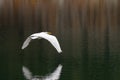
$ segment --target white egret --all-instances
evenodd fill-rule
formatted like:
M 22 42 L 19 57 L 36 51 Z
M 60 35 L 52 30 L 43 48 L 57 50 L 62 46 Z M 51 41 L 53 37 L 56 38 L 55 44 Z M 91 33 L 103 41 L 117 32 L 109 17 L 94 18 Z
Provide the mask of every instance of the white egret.
M 49 74 L 45 76 L 39 76 L 37 75 L 33 76 L 32 72 L 28 71 L 30 70 L 24 66 L 23 66 L 22 70 L 25 78 L 28 80 L 58 80 L 60 77 L 61 72 L 62 68 L 62 65 L 60 63 L 59 66 L 56 68 L 54 72 Z
M 31 35 L 27 38 L 23 44 L 22 49 L 26 48 L 29 44 L 32 39 L 43 39 L 41 38 L 48 40 L 56 49 L 60 54 L 62 51 L 60 47 L 60 45 L 56 37 L 50 34 L 52 33 L 48 32 L 41 32 L 39 33 L 35 33 Z

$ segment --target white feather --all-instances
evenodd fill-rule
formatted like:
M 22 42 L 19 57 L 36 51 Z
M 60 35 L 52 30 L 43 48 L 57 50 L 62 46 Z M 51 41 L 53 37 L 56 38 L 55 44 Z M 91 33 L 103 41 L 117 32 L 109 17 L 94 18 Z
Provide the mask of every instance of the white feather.
M 24 42 L 22 48 L 23 49 L 27 47 L 32 39 L 31 39 L 30 35 Z

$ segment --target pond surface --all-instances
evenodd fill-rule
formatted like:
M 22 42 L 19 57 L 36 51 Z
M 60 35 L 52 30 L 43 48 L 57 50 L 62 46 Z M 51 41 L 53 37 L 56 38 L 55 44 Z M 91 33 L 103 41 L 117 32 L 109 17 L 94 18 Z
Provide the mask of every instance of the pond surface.
M 64 0 L 57 2 L 48 1 L 40 0 L 12 0 L 1 0 L 0 3 L 0 64 L 0 80 L 26 80 L 22 70 L 23 66 L 29 69 L 33 75 L 45 76 L 47 74 L 51 74 L 56 70 L 59 65 L 63 65 L 62 66 L 61 72 L 59 80 L 120 80 L 120 23 L 117 21 L 120 21 L 119 14 L 120 16 L 119 5 L 120 1 L 116 0 L 110 2 L 106 2 L 109 0 L 98 0 L 99 2 L 92 0 L 93 1 L 87 0 L 77 0 L 72 2 L 67 0 L 64 3 Z M 43 39 L 39 40 L 33 40 L 28 47 L 23 50 L 21 48 L 24 41 L 27 37 L 33 33 L 42 31 L 48 31 L 57 37 L 60 43 L 63 52 L 60 55 L 51 44 L 47 41 Z

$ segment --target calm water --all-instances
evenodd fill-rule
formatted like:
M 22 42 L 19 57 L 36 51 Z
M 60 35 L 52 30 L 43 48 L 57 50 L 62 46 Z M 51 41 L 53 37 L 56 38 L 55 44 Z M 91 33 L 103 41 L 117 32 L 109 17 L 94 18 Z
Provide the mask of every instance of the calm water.
M 22 71 L 22 67 L 25 66 L 35 75 L 45 75 L 53 72 L 57 67 L 60 63 L 63 66 L 60 78 L 59 80 L 120 80 L 120 25 L 119 20 L 120 22 L 120 13 L 119 9 L 120 5 L 120 0 L 109 0 L 111 1 L 105 0 L 73 0 L 75 1 L 69 0 L 41 0 L 0 0 L 0 80 L 25 80 L 25 78 Z M 58 54 L 54 47 L 47 41 L 43 39 L 41 40 L 36 40 L 32 41 L 28 47 L 21 51 L 21 46 L 26 38 L 33 33 L 42 31 L 49 31 L 53 33 L 58 39 L 60 43 L 61 47 L 63 51 L 62 54 Z

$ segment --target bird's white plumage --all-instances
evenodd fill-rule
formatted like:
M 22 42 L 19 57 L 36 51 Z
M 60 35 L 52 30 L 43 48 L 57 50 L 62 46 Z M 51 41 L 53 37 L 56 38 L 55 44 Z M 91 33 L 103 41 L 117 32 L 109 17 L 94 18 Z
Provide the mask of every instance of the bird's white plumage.
M 31 39 L 30 35 L 24 42 L 22 48 L 23 49 L 27 47 L 32 39 Z
M 27 38 L 23 44 L 22 49 L 23 49 L 28 46 L 30 41 L 32 40 L 30 39 L 41 39 L 42 38 L 48 40 L 56 49 L 60 54 L 62 51 L 60 47 L 60 45 L 56 37 L 47 33 L 48 32 L 40 32 L 42 33 L 37 33 L 33 34 Z

